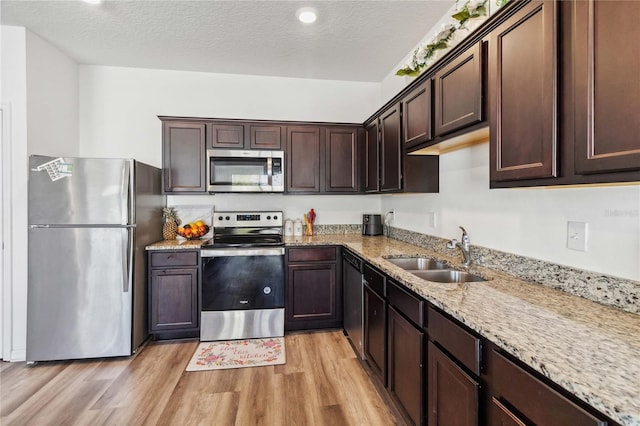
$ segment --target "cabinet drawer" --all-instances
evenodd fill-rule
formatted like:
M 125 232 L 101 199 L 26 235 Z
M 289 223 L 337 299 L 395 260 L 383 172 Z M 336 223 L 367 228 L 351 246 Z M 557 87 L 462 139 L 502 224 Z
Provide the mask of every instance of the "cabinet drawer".
M 368 265 L 365 265 L 364 270 L 364 280 L 368 283 L 369 287 L 381 296 L 386 298 L 385 283 L 385 279 L 383 275 Z
M 428 332 L 431 340 L 438 343 L 452 355 L 461 363 L 476 375 L 480 375 L 481 344 L 481 340 L 434 309 L 430 307 L 428 310 Z
M 290 248 L 287 250 L 289 262 L 320 261 L 337 261 L 337 247 L 314 247 L 312 248 Z
M 198 266 L 198 251 L 157 251 L 150 254 L 150 263 L 151 267 Z
M 397 284 L 389 280 L 387 287 L 387 298 L 389 303 L 394 306 L 408 318 L 420 327 L 423 327 L 424 309 L 424 301 L 409 293 Z
M 489 354 L 490 360 L 491 381 L 493 388 L 494 398 L 499 402 L 499 406 L 509 406 L 514 408 L 530 422 L 551 426 L 570 425 L 607 425 L 606 419 L 596 417 L 561 394 L 493 349 Z

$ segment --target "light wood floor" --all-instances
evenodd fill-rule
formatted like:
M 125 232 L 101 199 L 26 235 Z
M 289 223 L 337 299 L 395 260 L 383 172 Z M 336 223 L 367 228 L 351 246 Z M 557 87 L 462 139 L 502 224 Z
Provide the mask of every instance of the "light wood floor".
M 28 366 L 24 363 L 0 363 L 0 425 L 196 425 L 383 425 L 404 424 L 384 402 L 340 330 L 286 335 L 286 365 L 211 371 L 185 372 L 186 366 L 197 346 L 197 341 L 151 342 L 133 358 L 66 362 L 51 362 Z

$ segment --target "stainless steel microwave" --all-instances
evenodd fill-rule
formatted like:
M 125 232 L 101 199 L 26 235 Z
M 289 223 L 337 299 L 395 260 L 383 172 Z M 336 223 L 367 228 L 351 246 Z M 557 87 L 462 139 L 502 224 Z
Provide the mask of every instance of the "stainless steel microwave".
M 284 151 L 236 150 L 209 149 L 207 153 L 207 191 L 212 192 L 284 192 Z

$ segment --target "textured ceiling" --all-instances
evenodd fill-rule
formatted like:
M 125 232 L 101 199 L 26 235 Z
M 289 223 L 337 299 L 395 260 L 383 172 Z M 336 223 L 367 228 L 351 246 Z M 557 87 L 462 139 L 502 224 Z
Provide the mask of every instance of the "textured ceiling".
M 51 43 L 82 64 L 88 64 L 225 73 L 380 82 L 413 48 L 440 19 L 453 4 L 454 0 L 426 1 L 253 1 L 107 1 L 95 7 L 80 1 L 22 1 L 1 0 L 0 5 L 1 24 L 23 26 Z M 304 25 L 296 20 L 295 11 L 302 6 L 314 6 L 320 13 L 314 25 Z

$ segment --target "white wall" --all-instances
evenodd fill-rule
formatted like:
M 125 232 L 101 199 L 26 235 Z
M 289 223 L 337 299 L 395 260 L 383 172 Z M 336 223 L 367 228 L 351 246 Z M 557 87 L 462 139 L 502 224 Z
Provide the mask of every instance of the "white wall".
M 10 286 L 11 310 L 10 320 L 11 326 L 9 347 L 11 361 L 25 360 L 26 346 L 27 267 L 28 249 L 26 236 L 28 227 L 27 210 L 28 154 L 35 153 L 73 156 L 78 154 L 78 77 L 77 64 L 63 53 L 40 38 L 21 27 L 2 26 L 2 66 L 1 93 L 2 103 L 11 106 L 11 239 L 9 243 L 12 261 L 11 283 L 3 283 Z
M 161 166 L 161 125 L 157 115 L 229 118 L 346 122 L 361 123 L 379 107 L 379 83 L 368 83 L 220 74 L 94 66 L 80 66 L 80 125 L 81 155 L 86 156 L 109 157 L 132 157 L 156 166 Z
M 79 101 L 78 64 L 73 60 L 37 35 L 27 31 L 26 36 L 27 84 L 27 96 L 28 154 L 34 154 L 60 156 L 77 156 L 79 152 L 79 115 L 78 105 Z
M 173 115 L 177 116 L 361 123 L 379 107 L 379 84 L 369 83 L 235 75 L 94 66 L 80 66 L 80 130 L 82 155 L 96 157 L 132 157 L 156 166 L 161 166 L 161 124 L 157 115 Z M 380 196 L 320 196 L 238 195 L 194 196 L 173 196 L 168 198 L 168 205 L 214 205 L 216 210 L 250 209 L 255 210 L 277 209 L 285 212 L 286 217 L 301 218 L 312 207 L 318 212 L 317 224 L 361 223 L 362 212 L 378 212 L 380 208 Z
M 448 153 L 440 157 L 440 193 L 427 195 L 384 195 L 381 202 L 382 212 L 396 210 L 394 226 L 444 238 L 460 238 L 459 224 L 464 226 L 470 235 L 472 245 L 477 245 L 561 264 L 629 279 L 640 280 L 640 186 L 579 187 L 575 188 L 489 189 L 489 161 L 488 142 L 474 147 Z M 567 221 L 588 222 L 588 251 L 584 253 L 566 248 Z M 431 228 L 428 218 L 430 212 L 435 212 L 436 226 Z
M 3 103 L 11 106 L 11 145 L 10 149 L 11 167 L 10 173 L 12 185 L 9 196 L 12 205 L 10 235 L 5 235 L 12 260 L 11 277 L 10 281 L 4 283 L 4 296 L 11 298 L 13 307 L 4 318 L 3 341 L 8 346 L 4 348 L 4 359 L 17 360 L 25 359 L 26 327 L 27 263 L 27 241 L 25 237 L 27 228 L 27 202 L 26 198 L 27 180 L 27 92 L 26 69 L 26 32 L 24 28 L 17 27 L 1 26 L 1 47 L 2 69 L 0 93 Z

